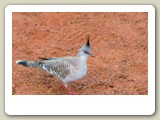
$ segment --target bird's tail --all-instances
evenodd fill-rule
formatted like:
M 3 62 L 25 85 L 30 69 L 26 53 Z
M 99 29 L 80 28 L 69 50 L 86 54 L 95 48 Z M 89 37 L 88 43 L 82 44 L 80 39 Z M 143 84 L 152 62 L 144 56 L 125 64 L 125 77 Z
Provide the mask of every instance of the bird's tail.
M 23 60 L 20 60 L 16 61 L 16 63 L 27 67 L 35 67 L 35 68 L 43 66 L 42 65 L 42 63 L 37 61 L 29 61 Z

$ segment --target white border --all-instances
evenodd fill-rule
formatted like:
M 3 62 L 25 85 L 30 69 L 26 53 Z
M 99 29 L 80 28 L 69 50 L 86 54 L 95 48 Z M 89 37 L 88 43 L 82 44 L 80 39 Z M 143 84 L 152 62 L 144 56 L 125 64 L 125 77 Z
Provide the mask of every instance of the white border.
M 153 6 L 149 5 L 8 5 L 5 10 L 5 110 L 7 114 L 12 115 L 152 115 L 155 111 L 155 10 Z M 78 95 L 71 96 L 69 95 L 12 95 L 12 12 L 148 12 L 148 69 L 148 95 Z

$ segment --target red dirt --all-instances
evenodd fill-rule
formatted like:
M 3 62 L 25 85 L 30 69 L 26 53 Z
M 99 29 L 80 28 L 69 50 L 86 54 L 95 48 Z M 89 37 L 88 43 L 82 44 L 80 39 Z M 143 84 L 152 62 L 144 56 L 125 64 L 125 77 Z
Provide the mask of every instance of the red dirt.
M 13 33 L 12 51 L 13 59 L 12 86 L 12 95 L 41 95 L 68 94 L 67 90 L 62 87 L 62 82 L 56 78 L 43 71 L 38 69 L 20 66 L 15 63 L 18 60 L 36 60 L 40 57 L 52 57 L 75 56 L 82 45 L 86 43 L 86 37 L 89 33 L 91 47 L 95 57 L 89 57 L 87 62 L 88 64 L 88 74 L 82 79 L 78 81 L 69 83 L 69 86 L 79 94 L 82 95 L 146 95 L 148 94 L 148 13 L 13 13 L 13 28 L 12 35 Z

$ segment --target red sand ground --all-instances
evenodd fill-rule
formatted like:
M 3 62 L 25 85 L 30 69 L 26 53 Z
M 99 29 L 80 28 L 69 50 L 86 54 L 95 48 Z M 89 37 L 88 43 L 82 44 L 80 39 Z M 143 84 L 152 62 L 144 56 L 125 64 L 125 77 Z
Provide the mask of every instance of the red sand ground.
M 95 57 L 89 57 L 88 62 L 88 74 L 82 79 L 78 81 L 70 83 L 69 86 L 79 94 L 82 95 L 129 95 L 148 95 L 148 22 L 148 17 L 147 13 L 13 13 L 13 41 L 12 45 L 13 53 L 13 60 L 12 85 L 13 83 L 12 89 L 13 95 L 39 95 L 43 94 L 47 95 L 62 94 L 68 94 L 67 90 L 62 87 L 62 83 L 56 78 L 41 70 L 33 68 L 24 67 L 16 64 L 16 60 L 36 60 L 40 57 L 53 57 L 74 56 L 82 45 L 86 43 L 86 37 L 89 33 L 91 47 Z

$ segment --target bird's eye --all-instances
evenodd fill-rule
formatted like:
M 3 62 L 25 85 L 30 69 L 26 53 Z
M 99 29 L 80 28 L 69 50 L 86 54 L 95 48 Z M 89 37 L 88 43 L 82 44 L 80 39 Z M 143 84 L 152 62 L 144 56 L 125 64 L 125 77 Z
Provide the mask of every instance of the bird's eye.
M 84 52 L 85 54 L 89 54 L 89 52 L 85 50 Z

